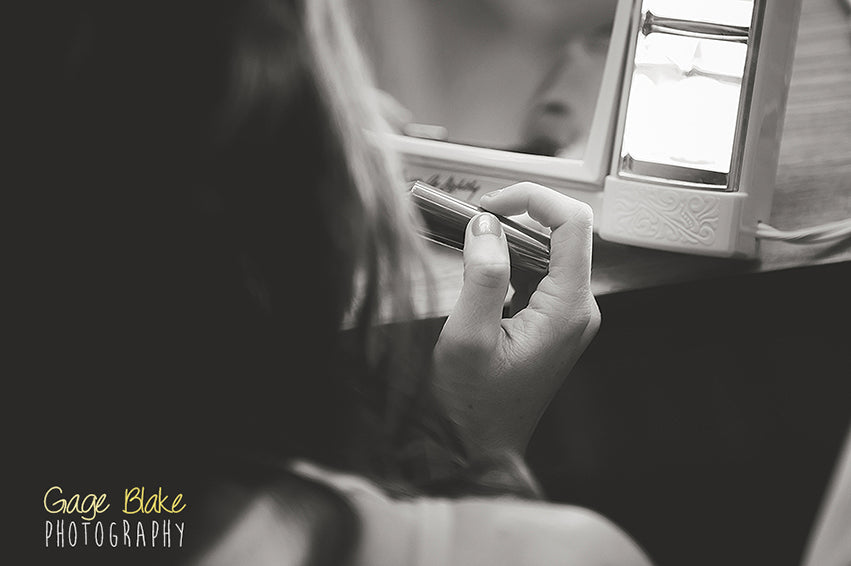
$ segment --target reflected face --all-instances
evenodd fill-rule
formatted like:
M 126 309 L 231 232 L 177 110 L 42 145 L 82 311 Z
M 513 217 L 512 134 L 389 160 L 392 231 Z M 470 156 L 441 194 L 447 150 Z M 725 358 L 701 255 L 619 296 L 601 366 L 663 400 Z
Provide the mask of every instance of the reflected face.
M 399 131 L 411 137 L 445 141 L 468 146 L 582 159 L 595 112 L 618 0 L 454 0 L 446 3 L 432 0 L 364 0 L 364 4 L 376 3 L 374 13 L 385 17 L 371 32 L 376 46 L 376 75 L 378 84 L 393 100 L 389 106 L 402 107 Z
M 596 107 L 606 56 L 606 49 L 592 49 L 582 42 L 573 42 L 564 48 L 564 55 L 545 88 L 540 92 L 531 109 L 524 136 L 528 145 L 524 150 L 530 153 L 579 159 L 583 155 Z

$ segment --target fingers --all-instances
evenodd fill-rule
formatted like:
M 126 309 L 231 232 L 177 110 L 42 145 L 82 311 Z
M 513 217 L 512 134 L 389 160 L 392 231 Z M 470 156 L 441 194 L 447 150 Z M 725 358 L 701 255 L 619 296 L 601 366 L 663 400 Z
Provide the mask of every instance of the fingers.
M 499 222 L 492 214 L 482 213 L 473 218 L 467 225 L 464 247 L 464 279 L 459 298 L 443 329 L 442 336 L 465 346 L 490 351 L 498 339 L 501 331 L 500 323 L 509 283 L 510 264 L 506 239 Z
M 516 215 L 527 211 L 531 217 L 552 230 L 549 272 L 530 299 L 529 307 L 551 316 L 566 309 L 588 301 L 590 296 L 591 252 L 593 237 L 593 213 L 587 204 L 540 185 L 524 182 L 484 195 L 481 200 L 481 207 L 500 215 Z
M 580 278 L 590 282 L 591 260 L 591 249 L 593 234 L 593 213 L 589 205 L 546 187 L 532 183 L 520 183 L 483 196 L 481 200 L 481 206 L 492 212 L 503 215 L 513 215 L 528 212 L 531 217 L 552 230 L 551 241 L 550 276 L 573 282 Z

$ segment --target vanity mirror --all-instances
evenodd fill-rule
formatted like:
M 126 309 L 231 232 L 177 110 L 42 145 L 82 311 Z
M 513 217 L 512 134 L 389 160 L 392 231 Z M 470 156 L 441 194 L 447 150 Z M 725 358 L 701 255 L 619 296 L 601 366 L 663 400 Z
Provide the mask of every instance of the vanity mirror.
M 559 2 L 548 1 L 468 0 L 447 3 L 412 0 L 368 0 L 358 12 L 383 102 L 396 131 L 388 141 L 402 156 L 408 181 L 422 180 L 475 205 L 482 193 L 523 180 L 537 182 L 589 203 L 595 211 L 595 228 L 603 239 L 653 248 L 717 256 L 757 256 L 757 224 L 768 220 L 801 0 L 622 0 Z
M 632 6 L 631 23 L 611 170 L 604 183 L 603 202 L 599 232 L 604 239 L 662 249 L 710 255 L 752 257 L 758 254 L 757 240 L 759 223 L 769 219 L 801 0 L 687 0 L 638 0 L 622 4 Z

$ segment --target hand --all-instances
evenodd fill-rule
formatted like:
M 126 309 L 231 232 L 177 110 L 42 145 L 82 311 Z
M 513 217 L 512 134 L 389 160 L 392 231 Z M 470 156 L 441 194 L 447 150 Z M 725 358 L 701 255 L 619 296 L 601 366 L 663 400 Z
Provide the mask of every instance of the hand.
M 470 458 L 505 452 L 522 456 L 540 418 L 556 391 L 596 333 L 600 322 L 599 310 L 590 289 L 592 230 L 592 212 L 588 205 L 545 187 L 531 183 L 520 183 L 481 197 L 481 207 L 498 214 L 513 215 L 528 212 L 531 217 L 552 230 L 549 272 L 540 282 L 529 298 L 528 305 L 510 318 L 503 319 L 502 314 L 510 276 L 510 262 L 504 233 L 494 215 L 483 213 L 473 218 L 467 226 L 464 251 L 464 283 L 458 300 L 441 333 L 434 351 L 434 381 L 435 395 L 449 419 L 455 423 Z

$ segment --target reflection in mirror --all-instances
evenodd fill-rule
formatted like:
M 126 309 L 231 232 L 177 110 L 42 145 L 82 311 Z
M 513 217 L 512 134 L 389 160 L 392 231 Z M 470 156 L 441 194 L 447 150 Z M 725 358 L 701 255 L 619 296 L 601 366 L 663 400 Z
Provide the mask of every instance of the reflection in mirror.
M 400 133 L 472 146 L 582 159 L 599 92 L 617 0 L 523 0 L 456 0 L 448 2 L 417 0 L 360 0 L 352 6 L 362 31 L 363 42 L 374 68 L 383 103 L 391 123 Z
M 740 116 L 741 95 L 749 46 L 749 34 L 754 6 L 753 0 L 717 0 L 711 3 L 696 1 L 644 0 L 641 9 L 641 23 L 634 56 L 634 69 L 629 94 L 621 157 L 621 174 L 677 180 L 712 188 L 727 189 L 735 156 L 733 149 Z

